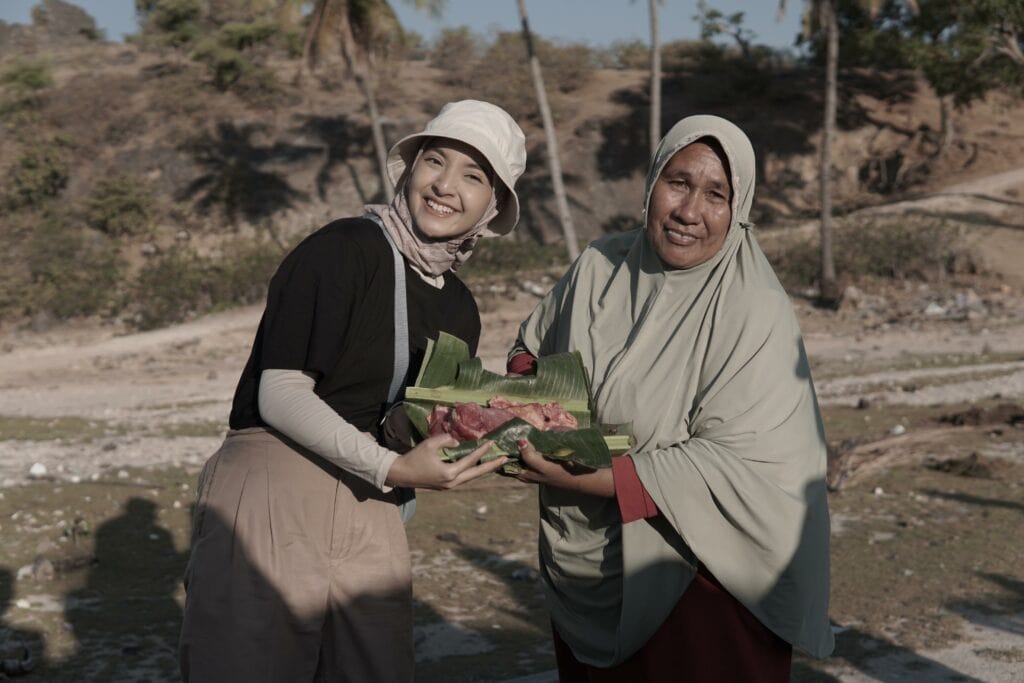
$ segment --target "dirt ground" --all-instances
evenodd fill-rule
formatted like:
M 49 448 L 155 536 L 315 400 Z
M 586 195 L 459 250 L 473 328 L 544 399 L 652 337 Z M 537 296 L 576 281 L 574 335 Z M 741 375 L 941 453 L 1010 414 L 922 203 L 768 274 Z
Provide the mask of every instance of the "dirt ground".
M 837 637 L 836 654 L 822 662 L 796 657 L 793 680 L 1019 681 L 1024 661 L 1024 390 L 1024 301 L 1015 265 L 1022 262 L 1019 226 L 979 226 L 1002 261 L 986 278 L 887 295 L 913 314 L 868 327 L 856 302 L 826 313 L 795 297 L 829 434 L 833 559 L 831 615 Z M 30 329 L 5 329 L 0 337 L 0 644 L 3 658 L 17 663 L 27 652 L 36 669 L 25 680 L 156 681 L 176 679 L 175 646 L 183 601 L 181 586 L 196 473 L 223 437 L 228 405 L 261 311 L 252 307 L 212 315 L 182 325 L 139 334 L 87 324 L 34 332 Z M 535 568 L 536 493 L 517 481 L 494 477 L 452 494 L 423 493 L 409 532 L 414 563 L 418 678 L 424 681 L 552 680 L 553 656 Z M 472 283 L 481 302 L 485 330 L 479 351 L 487 366 L 498 369 L 518 323 L 538 301 L 528 290 L 492 287 L 485 281 Z M 977 315 L 923 313 L 928 303 L 959 300 L 984 302 Z

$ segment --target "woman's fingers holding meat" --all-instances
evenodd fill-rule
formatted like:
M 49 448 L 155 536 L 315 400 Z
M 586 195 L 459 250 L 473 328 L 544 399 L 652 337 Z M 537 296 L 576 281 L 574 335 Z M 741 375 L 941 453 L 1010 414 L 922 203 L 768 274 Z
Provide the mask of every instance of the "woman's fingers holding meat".
M 457 441 L 448 434 L 440 434 L 426 439 L 404 456 L 396 459 L 388 473 L 387 484 L 393 486 L 401 486 L 443 490 L 450 489 L 494 471 L 508 460 L 503 457 L 483 464 L 479 461 L 491 448 L 492 442 L 488 442 L 455 463 L 445 462 L 442 457 L 441 449 L 457 445 Z

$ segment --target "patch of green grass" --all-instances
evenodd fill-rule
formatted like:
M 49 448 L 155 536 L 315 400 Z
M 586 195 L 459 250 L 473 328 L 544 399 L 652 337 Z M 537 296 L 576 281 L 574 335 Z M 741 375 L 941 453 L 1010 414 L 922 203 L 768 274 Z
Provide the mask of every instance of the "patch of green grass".
M 223 403 L 218 399 L 196 399 L 196 400 L 157 404 L 148 407 L 152 410 L 181 410 L 195 407 L 217 405 Z
M 59 439 L 70 441 L 89 441 L 125 433 L 124 427 L 109 422 L 74 416 L 64 416 L 48 418 L 0 415 L 0 440 L 49 441 Z
M 1014 352 L 964 353 L 923 353 L 903 352 L 892 358 L 869 360 L 853 358 L 849 360 L 829 358 L 809 358 L 815 380 L 871 374 L 884 371 L 897 371 L 934 368 L 946 368 L 1018 361 L 1024 361 L 1024 353 Z
M 166 423 L 159 425 L 158 435 L 165 438 L 194 437 L 208 437 L 223 436 L 227 429 L 226 425 L 223 420 L 201 420 L 186 422 Z
M 1008 371 L 1004 369 L 971 372 L 968 365 L 963 371 L 938 375 L 919 377 L 898 381 L 882 381 L 862 384 L 848 390 L 852 393 L 868 394 L 901 390 L 909 394 L 924 388 L 941 386 L 1004 377 Z
M 50 86 L 53 82 L 51 71 L 51 66 L 48 60 L 42 59 L 17 59 L 0 75 L 0 83 L 20 95 L 36 91 Z

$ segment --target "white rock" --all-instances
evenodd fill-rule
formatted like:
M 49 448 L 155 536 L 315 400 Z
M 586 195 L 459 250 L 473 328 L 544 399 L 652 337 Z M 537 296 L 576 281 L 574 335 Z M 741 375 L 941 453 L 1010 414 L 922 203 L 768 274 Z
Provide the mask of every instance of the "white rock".
M 21 609 L 31 609 L 31 603 L 26 599 L 19 599 L 15 601 L 15 606 Z M 29 567 L 29 568 L 31 572 L 31 567 Z
M 20 581 L 26 579 L 31 578 L 33 573 L 33 564 L 29 564 L 23 566 L 18 569 L 16 575 L 16 579 Z
M 183 506 L 182 505 L 181 501 L 177 500 L 176 499 L 173 503 L 173 508 L 175 509 L 179 509 Z
M 929 316 L 940 316 L 946 314 L 946 309 L 937 303 L 935 302 L 930 302 L 924 310 L 923 313 Z
M 42 463 L 34 463 L 30 468 L 29 472 L 29 476 L 33 478 L 41 478 L 46 476 L 48 472 L 46 465 Z
M 488 509 L 487 505 L 483 504 L 476 508 L 476 513 L 480 515 L 483 515 L 487 513 Z
M 120 479 L 127 479 L 131 476 L 130 475 L 126 470 L 119 470 L 117 473 L 117 478 Z
M 897 424 L 897 425 L 893 427 L 890 431 L 890 435 L 898 436 L 903 434 L 907 431 L 905 426 L 901 424 Z
M 876 487 L 873 492 L 875 496 L 880 496 L 884 494 L 884 491 L 882 487 Z

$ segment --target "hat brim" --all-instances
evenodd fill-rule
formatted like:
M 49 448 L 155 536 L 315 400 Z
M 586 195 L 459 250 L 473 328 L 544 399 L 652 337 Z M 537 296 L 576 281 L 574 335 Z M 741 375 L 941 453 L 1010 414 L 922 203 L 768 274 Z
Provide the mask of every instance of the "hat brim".
M 515 228 L 519 220 L 520 212 L 519 200 L 513 186 L 512 178 L 497 149 L 491 142 L 483 138 L 473 139 L 469 136 L 438 135 L 424 132 L 420 132 L 406 136 L 393 145 L 389 153 L 387 163 L 387 172 L 392 183 L 397 186 L 402 175 L 413 162 L 420 147 L 427 138 L 441 138 L 455 140 L 469 145 L 481 153 L 488 161 L 496 177 L 502 184 L 506 191 L 504 201 L 497 214 L 487 227 L 489 231 L 499 235 L 508 234 Z

